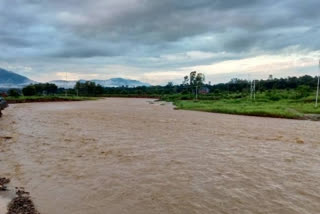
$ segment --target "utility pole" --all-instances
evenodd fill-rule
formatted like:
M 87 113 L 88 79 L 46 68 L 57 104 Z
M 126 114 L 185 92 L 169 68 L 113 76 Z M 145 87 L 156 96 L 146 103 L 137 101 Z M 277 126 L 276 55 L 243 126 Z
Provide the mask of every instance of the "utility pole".
M 253 87 L 253 81 L 250 81 L 250 98 L 252 101 L 253 95 L 253 89 L 252 91 Z
M 255 91 L 256 87 L 256 84 L 254 79 L 253 82 L 253 98 L 255 101 L 256 97 L 256 89 Z
M 248 94 L 250 90 L 250 94 L 249 99 L 252 99 L 252 81 L 250 79 L 250 74 L 248 74 L 248 80 L 247 78 L 248 84 Z
M 196 85 L 196 100 L 198 100 L 198 85 Z
M 316 100 L 315 107 L 317 108 L 318 107 L 318 103 L 319 91 L 320 77 L 320 61 L 319 59 L 318 70 L 318 80 L 317 85 Z
M 67 89 L 67 83 L 68 85 L 67 80 L 67 73 L 66 71 L 66 75 L 65 86 L 65 96 L 67 97 L 68 96 Z
M 250 96 L 251 100 L 255 100 L 256 96 L 255 91 L 255 80 L 251 80 L 253 81 L 250 81 Z

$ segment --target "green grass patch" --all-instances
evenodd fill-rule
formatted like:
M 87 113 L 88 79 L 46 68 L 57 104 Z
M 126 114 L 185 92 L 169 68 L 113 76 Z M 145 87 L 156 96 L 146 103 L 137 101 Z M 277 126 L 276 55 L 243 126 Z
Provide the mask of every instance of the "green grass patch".
M 310 115 L 314 115 L 320 119 L 320 107 L 315 108 L 314 104 L 315 98 L 315 93 L 311 92 L 304 95 L 294 90 L 271 90 L 269 91 L 257 92 L 255 101 L 252 101 L 249 94 L 245 92 L 240 92 L 228 93 L 224 92 L 220 93 L 212 93 L 204 95 L 199 95 L 198 101 L 194 100 L 194 95 L 190 94 L 182 94 L 164 95 L 161 99 L 165 101 L 169 101 L 174 103 L 178 109 L 203 111 L 210 112 L 234 114 L 270 117 L 301 119 L 310 119 Z
M 235 100 L 229 100 L 207 101 L 179 100 L 173 102 L 177 107 L 178 109 L 191 110 L 222 113 L 257 116 L 272 117 L 284 118 L 299 119 L 304 119 L 304 114 L 320 114 L 320 108 L 315 108 L 313 103 L 308 103 L 297 102 L 279 101 L 272 101 L 262 102 L 258 101 L 254 102 L 243 99 L 237 99 Z

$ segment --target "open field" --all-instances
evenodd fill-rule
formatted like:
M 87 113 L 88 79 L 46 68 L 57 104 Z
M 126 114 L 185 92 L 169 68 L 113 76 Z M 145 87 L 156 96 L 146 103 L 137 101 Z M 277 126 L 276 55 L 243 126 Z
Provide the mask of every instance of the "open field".
M 305 93 L 294 90 L 271 90 L 264 92 L 260 92 L 256 94 L 256 99 L 251 99 L 249 93 L 215 93 L 203 95 L 200 95 L 198 100 L 195 100 L 194 95 L 188 94 L 177 94 L 165 95 L 160 98 L 163 100 L 172 102 L 176 105 L 177 109 L 192 110 L 220 113 L 269 117 L 299 119 L 320 120 L 320 106 L 316 108 L 315 105 L 315 97 L 313 92 L 309 92 Z
M 260 116 L 267 117 L 274 117 L 296 119 L 305 119 L 320 120 L 320 107 L 315 109 L 314 103 L 293 102 L 283 101 L 256 101 L 256 102 L 243 99 L 234 100 L 228 99 L 223 100 L 219 100 L 215 101 L 203 100 L 196 101 L 190 100 L 178 100 L 174 101 L 174 103 L 178 109 L 191 110 L 203 111 L 210 112 L 223 113 L 243 115 Z
M 133 213 L 229 213 L 237 213 L 313 214 L 320 213 L 320 175 L 319 171 L 320 155 L 320 123 L 311 121 L 241 116 L 191 111 L 175 111 L 171 104 L 145 99 L 109 98 L 95 101 L 15 104 L 4 111 L 4 116 L 0 120 L 0 177 L 9 177 L 13 186 L 24 186 L 29 193 L 41 214 L 60 214 L 64 213 L 77 214 Z M 0 205 L 6 200 L 0 197 Z

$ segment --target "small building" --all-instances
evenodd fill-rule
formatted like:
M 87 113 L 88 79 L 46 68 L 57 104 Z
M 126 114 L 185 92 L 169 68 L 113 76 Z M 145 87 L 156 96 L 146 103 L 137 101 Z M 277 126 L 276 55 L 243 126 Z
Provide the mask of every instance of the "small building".
M 203 87 L 199 90 L 199 94 L 208 94 L 210 92 L 209 88 L 205 87 Z
M 3 92 L 0 92 L 0 97 L 7 97 L 8 96 L 7 93 Z

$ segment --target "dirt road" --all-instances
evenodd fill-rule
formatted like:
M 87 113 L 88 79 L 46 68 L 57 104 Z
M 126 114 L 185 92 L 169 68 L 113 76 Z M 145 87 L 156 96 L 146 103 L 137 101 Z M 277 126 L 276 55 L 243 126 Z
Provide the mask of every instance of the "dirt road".
M 11 105 L 0 120 L 0 176 L 11 178 L 13 186 L 23 186 L 29 191 L 39 211 L 43 214 L 53 214 L 158 213 L 248 213 L 315 214 L 320 213 L 320 122 L 239 116 L 187 111 L 177 111 L 169 104 L 154 103 L 147 99 L 128 99 L 112 98 L 104 100 L 83 102 L 40 103 Z

